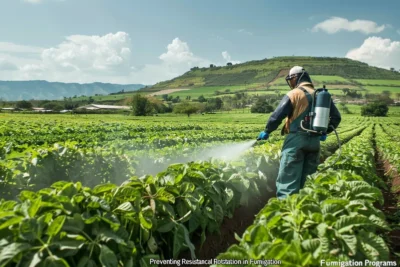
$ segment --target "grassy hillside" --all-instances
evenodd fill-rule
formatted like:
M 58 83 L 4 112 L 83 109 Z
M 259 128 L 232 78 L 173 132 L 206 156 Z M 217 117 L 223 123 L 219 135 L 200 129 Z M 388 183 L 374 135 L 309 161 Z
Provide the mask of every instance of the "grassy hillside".
M 231 66 L 193 69 L 181 76 L 168 81 L 160 82 L 144 91 L 155 91 L 167 88 L 173 88 L 213 86 L 250 85 L 250 84 L 261 83 L 267 84 L 274 81 L 274 79 L 285 76 L 290 68 L 295 65 L 303 66 L 312 75 L 333 76 L 340 81 L 345 81 L 348 79 L 369 79 L 392 80 L 400 80 L 400 73 L 394 72 L 384 69 L 369 66 L 368 64 L 344 58 L 306 57 L 278 57 L 274 58 L 248 62 Z M 285 80 L 279 79 L 280 82 Z
M 144 93 L 152 93 L 164 90 L 184 88 L 189 90 L 170 93 L 170 95 L 183 97 L 188 96 L 195 98 L 201 95 L 208 97 L 213 97 L 217 95 L 215 91 L 219 91 L 218 95 L 228 89 L 231 93 L 241 88 L 240 91 L 246 91 L 252 94 L 267 94 L 279 89 L 283 93 L 289 89 L 284 78 L 287 75 L 290 68 L 296 65 L 303 66 L 309 73 L 315 85 L 320 88 L 324 83 L 331 90 L 333 94 L 342 94 L 343 89 L 361 90 L 363 94 L 370 93 L 377 93 L 387 90 L 395 94 L 400 92 L 400 73 L 387 70 L 382 68 L 372 67 L 365 63 L 344 58 L 312 57 L 278 57 L 274 58 L 248 62 L 231 66 L 216 67 L 208 68 L 194 68 L 182 75 L 171 80 L 158 83 L 153 86 L 139 90 Z

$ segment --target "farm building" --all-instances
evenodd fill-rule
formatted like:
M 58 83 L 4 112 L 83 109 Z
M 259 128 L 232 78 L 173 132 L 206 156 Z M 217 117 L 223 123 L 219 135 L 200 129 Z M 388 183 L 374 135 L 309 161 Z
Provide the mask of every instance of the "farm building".
M 108 105 L 104 105 L 90 104 L 88 105 L 82 106 L 77 109 L 95 110 L 128 110 L 131 108 L 128 106 L 120 106 Z

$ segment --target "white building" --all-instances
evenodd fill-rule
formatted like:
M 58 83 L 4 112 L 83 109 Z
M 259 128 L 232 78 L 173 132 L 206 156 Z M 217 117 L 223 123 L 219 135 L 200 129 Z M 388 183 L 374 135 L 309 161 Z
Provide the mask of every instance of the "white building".
M 106 105 L 91 104 L 83 106 L 82 106 L 77 109 L 95 110 L 128 110 L 131 108 L 128 106 L 122 106 Z

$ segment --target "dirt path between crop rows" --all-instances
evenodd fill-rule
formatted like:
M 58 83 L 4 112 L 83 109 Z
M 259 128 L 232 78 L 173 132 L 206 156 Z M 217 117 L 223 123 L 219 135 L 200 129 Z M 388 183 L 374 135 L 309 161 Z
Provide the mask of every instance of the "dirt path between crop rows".
M 391 177 L 389 177 L 384 173 L 388 173 L 392 167 L 389 162 L 383 159 L 378 147 L 377 146 L 374 132 L 374 138 L 373 142 L 375 151 L 375 155 L 376 173 L 386 183 L 388 190 L 381 189 L 383 194 L 384 199 L 384 203 L 382 206 L 378 204 L 378 208 L 384 212 L 387 221 L 391 227 L 400 223 L 400 217 L 395 218 L 395 213 L 399 211 L 398 205 L 400 197 L 400 176 L 397 172 L 393 171 Z M 394 229 L 387 235 L 389 243 L 390 253 L 391 260 L 398 262 L 400 262 L 400 258 L 393 253 L 400 253 L 400 227 L 397 227 L 397 229 Z
M 256 215 L 263 209 L 270 199 L 276 196 L 276 187 L 275 182 L 269 184 L 269 186 L 273 188 L 273 192 L 265 192 L 265 194 L 260 197 L 255 197 L 249 201 L 249 206 L 242 206 L 236 209 L 232 218 L 225 217 L 220 227 L 220 234 L 216 233 L 213 234 L 207 233 L 205 241 L 201 249 L 200 246 L 200 239 L 192 241 L 195 247 L 195 252 L 197 259 L 206 260 L 215 259 L 219 254 L 227 251 L 229 247 L 239 243 L 235 238 L 235 233 L 241 237 L 247 228 L 254 223 Z M 188 251 L 182 253 L 179 258 L 187 259 L 191 259 L 190 252 Z M 341 143 L 342 146 L 363 132 L 365 128 L 360 132 L 347 141 Z M 206 265 L 190 265 L 190 267 L 195 267 L 204 266 Z M 333 154 L 339 147 L 330 152 Z M 322 158 L 321 163 L 326 159 Z
M 275 190 L 272 192 L 267 192 L 260 197 L 256 197 L 250 200 L 248 206 L 242 206 L 236 209 L 232 218 L 225 217 L 220 227 L 220 234 L 216 233 L 212 234 L 207 234 L 206 240 L 200 250 L 200 239 L 196 240 L 193 242 L 195 246 L 197 259 L 206 260 L 215 259 L 220 253 L 225 252 L 231 245 L 239 243 L 235 238 L 235 233 L 241 237 L 245 231 L 254 221 L 255 217 L 267 203 L 270 198 L 275 197 Z M 190 252 L 185 252 L 179 258 L 190 259 Z M 206 266 L 204 265 L 190 265 L 191 267 L 196 266 Z

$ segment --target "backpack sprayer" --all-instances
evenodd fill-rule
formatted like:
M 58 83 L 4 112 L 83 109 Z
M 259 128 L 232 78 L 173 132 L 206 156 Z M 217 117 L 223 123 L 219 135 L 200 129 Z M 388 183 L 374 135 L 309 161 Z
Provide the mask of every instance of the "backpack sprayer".
M 312 98 L 312 104 L 310 112 L 300 124 L 301 129 L 309 134 L 322 135 L 328 131 L 328 127 L 332 128 L 337 138 L 339 149 L 339 154 L 336 160 L 329 166 L 327 166 L 318 172 L 323 172 L 335 164 L 339 159 L 341 155 L 341 145 L 339 137 L 337 132 L 335 128 L 331 125 L 328 126 L 329 122 L 330 109 L 331 103 L 331 95 L 323 84 L 323 88 L 318 89 L 313 93 Z M 311 128 L 307 128 L 303 126 L 304 121 L 307 122 L 310 127 Z

